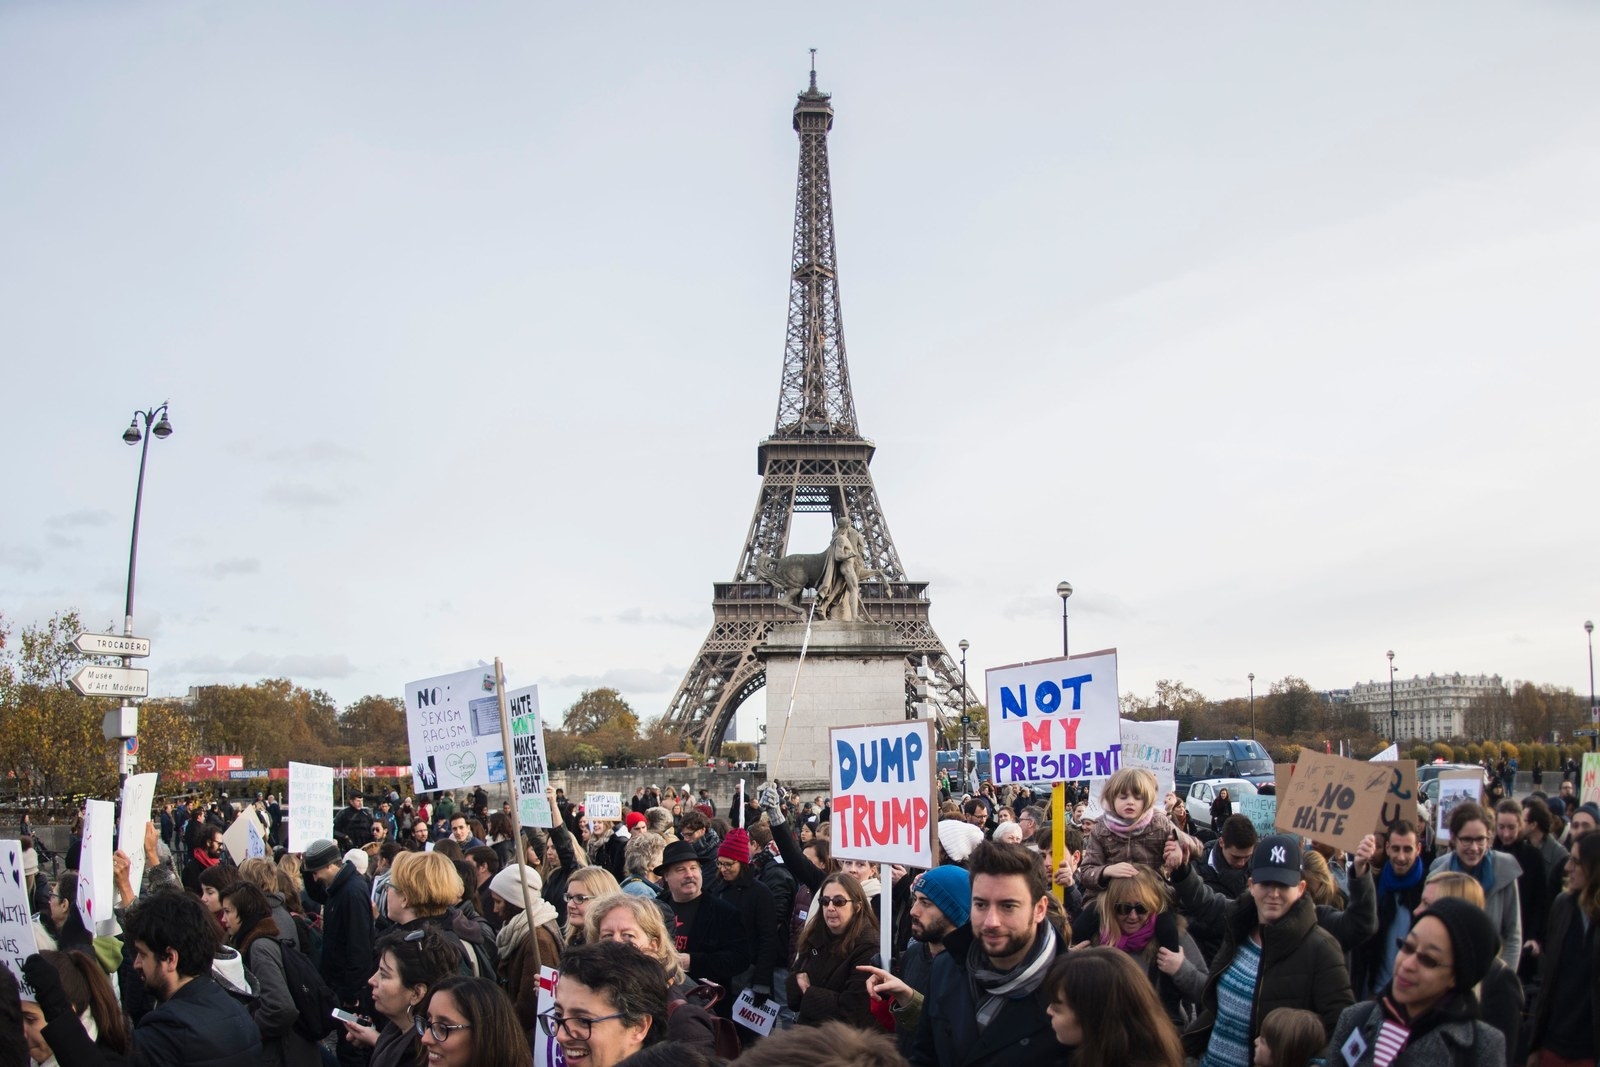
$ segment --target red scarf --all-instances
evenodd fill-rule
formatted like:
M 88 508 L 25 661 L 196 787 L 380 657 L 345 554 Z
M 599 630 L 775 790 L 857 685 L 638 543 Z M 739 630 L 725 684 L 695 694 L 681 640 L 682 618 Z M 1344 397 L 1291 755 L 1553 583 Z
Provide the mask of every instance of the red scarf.
M 216 857 L 212 857 L 204 849 L 193 851 L 192 857 L 201 868 L 210 868 L 220 863 L 220 856 Z

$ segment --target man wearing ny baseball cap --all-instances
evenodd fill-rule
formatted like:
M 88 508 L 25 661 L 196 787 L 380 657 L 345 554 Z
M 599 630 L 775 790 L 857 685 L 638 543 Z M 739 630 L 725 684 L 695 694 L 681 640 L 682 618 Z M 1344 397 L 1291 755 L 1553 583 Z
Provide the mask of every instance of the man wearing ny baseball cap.
M 1307 1009 L 1321 1016 L 1325 1029 L 1331 1033 L 1342 1011 L 1354 1003 L 1349 975 L 1338 939 L 1321 927 L 1301 874 L 1302 852 L 1299 837 L 1272 834 L 1259 840 L 1252 857 L 1248 891 L 1233 902 L 1218 894 L 1193 873 L 1190 864 L 1179 864 L 1170 877 L 1181 908 L 1221 914 L 1225 925 L 1224 943 L 1212 963 L 1202 999 L 1200 1023 L 1184 1034 L 1187 1053 L 1200 1057 L 1200 1067 L 1249 1067 L 1262 1019 L 1276 1007 Z

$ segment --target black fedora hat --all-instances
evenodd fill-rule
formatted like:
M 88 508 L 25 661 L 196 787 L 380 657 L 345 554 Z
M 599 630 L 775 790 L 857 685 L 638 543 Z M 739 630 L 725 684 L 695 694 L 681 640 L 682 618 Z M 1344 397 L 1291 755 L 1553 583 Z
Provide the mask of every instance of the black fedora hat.
M 664 876 L 667 870 L 680 863 L 687 862 L 699 862 L 699 857 L 691 844 L 681 841 L 674 841 L 665 847 L 661 864 L 654 869 L 654 873 L 658 876 Z

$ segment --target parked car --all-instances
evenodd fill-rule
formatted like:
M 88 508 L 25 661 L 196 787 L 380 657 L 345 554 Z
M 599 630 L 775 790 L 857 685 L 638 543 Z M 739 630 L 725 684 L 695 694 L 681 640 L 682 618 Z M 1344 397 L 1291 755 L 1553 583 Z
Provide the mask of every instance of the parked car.
M 1239 804 L 1243 797 L 1256 795 L 1259 791 L 1254 783 L 1241 778 L 1217 778 L 1196 781 L 1191 784 L 1185 803 L 1192 824 L 1216 830 L 1220 828 L 1212 826 L 1211 805 L 1223 788 L 1227 789 L 1236 814 L 1240 809 Z
M 1176 789 L 1182 796 L 1192 782 L 1215 778 L 1242 778 L 1259 785 L 1275 780 L 1273 762 L 1267 750 L 1256 740 L 1195 740 L 1179 742 L 1175 755 L 1174 778 Z

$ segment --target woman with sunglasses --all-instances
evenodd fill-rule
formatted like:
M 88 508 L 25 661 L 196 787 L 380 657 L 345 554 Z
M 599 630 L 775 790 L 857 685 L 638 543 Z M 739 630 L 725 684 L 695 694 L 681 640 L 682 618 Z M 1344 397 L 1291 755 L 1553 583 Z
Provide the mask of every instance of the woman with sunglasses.
M 477 977 L 455 976 L 442 980 L 430 990 L 416 1017 L 416 1028 L 428 1067 L 530 1067 L 532 1056 L 526 1034 L 517 1020 L 510 1001 L 492 980 Z
M 458 973 L 462 958 L 458 946 L 434 926 L 409 931 L 394 929 L 382 936 L 375 945 L 379 966 L 368 981 L 378 1025 L 343 1022 L 350 1043 L 373 1050 L 369 1067 L 413 1067 L 418 1061 L 419 1034 L 413 1016 L 435 985 Z
M 837 1020 L 871 1030 L 876 1024 L 866 986 L 867 974 L 857 968 L 872 965 L 877 954 L 877 920 L 858 880 L 850 874 L 841 872 L 825 879 L 815 895 L 811 914 L 800 937 L 787 982 L 788 1002 L 803 1026 Z
M 1496 924 L 1482 909 L 1465 899 L 1446 897 L 1419 911 L 1410 932 L 1398 942 L 1392 978 L 1375 999 L 1355 1004 L 1343 1012 L 1322 1055 L 1323 1062 L 1360 1067 L 1381 1063 L 1391 1067 L 1434 1067 L 1438 1065 L 1505 1067 L 1506 1040 L 1500 1031 L 1481 1020 L 1475 989 L 1484 979 L 1500 947 Z
M 1140 866 L 1132 878 L 1110 879 L 1097 904 L 1102 918 L 1096 944 L 1118 949 L 1130 955 L 1147 975 L 1169 1019 L 1182 1027 L 1192 1016 L 1203 995 L 1208 975 L 1206 959 L 1195 941 L 1188 933 L 1183 919 L 1171 911 L 1167 887 L 1150 869 Z
M 1484 910 L 1495 925 L 1501 944 L 1500 957 L 1507 966 L 1515 970 L 1519 965 L 1522 948 L 1521 914 L 1518 879 L 1522 872 L 1519 863 L 1507 853 L 1491 851 L 1495 831 L 1493 818 L 1478 803 L 1466 802 L 1458 805 L 1449 815 L 1451 851 L 1437 858 L 1429 870 L 1430 874 L 1445 870 L 1463 873 L 1475 878 L 1483 889 L 1486 900 Z

